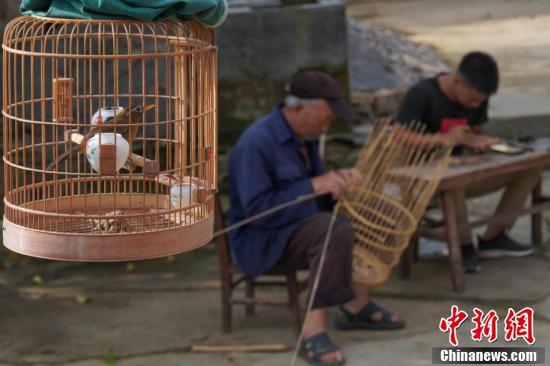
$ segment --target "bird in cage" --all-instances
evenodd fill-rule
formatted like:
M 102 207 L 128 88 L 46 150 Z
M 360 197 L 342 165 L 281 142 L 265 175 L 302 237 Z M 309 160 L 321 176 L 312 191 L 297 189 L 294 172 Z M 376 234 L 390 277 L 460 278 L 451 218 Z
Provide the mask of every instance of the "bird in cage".
M 132 144 L 138 133 L 143 114 L 156 106 L 153 104 L 145 104 L 131 107 L 127 107 L 122 111 L 107 117 L 104 121 L 96 120 L 92 127 L 88 132 L 84 134 L 83 139 L 68 150 L 56 158 L 55 161 L 48 165 L 47 170 L 52 170 L 57 167 L 72 154 L 79 152 L 84 152 L 89 141 L 96 135 L 101 134 L 114 132 L 122 137 L 129 145 L 129 151 L 131 152 Z

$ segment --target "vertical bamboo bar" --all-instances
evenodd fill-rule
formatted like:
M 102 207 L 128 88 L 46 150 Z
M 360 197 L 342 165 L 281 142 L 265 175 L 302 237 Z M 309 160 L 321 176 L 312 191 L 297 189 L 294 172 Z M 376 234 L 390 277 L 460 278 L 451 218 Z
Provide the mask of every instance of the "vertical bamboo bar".
M 218 170 L 217 172 L 218 150 L 218 95 L 217 90 L 218 86 L 217 63 L 217 51 L 214 47 L 211 52 L 211 68 L 212 72 L 211 85 L 212 111 L 212 125 L 210 129 L 212 134 L 212 140 L 213 156 L 212 167 L 213 173 L 212 182 L 213 186 L 217 188 Z
M 146 67 L 147 58 L 141 58 L 141 91 L 140 96 L 142 105 L 146 103 L 147 88 Z M 146 192 L 151 187 L 150 182 L 140 176 L 141 187 L 142 193 L 142 209 L 145 210 Z M 141 52 L 143 55 L 146 51 L 146 44 L 144 36 L 145 30 L 145 24 L 140 24 L 138 28 L 140 37 Z M 141 230 L 145 232 L 145 222 L 148 221 L 150 222 L 149 217 L 141 219 Z M 144 157 L 148 150 L 148 140 L 145 139 L 143 149 L 142 149 Z M 146 136 L 146 127 L 142 120 L 142 129 Z
M 72 93 L 73 87 L 73 82 L 72 78 L 60 78 L 55 75 L 52 81 L 52 117 L 53 121 L 58 123 L 62 126 L 66 126 L 67 123 L 72 123 L 72 111 L 73 97 Z M 63 196 L 60 185 L 58 183 L 58 175 L 54 173 L 54 199 L 56 199 L 56 213 L 59 212 L 58 200 L 57 199 L 59 196 Z M 54 146 L 52 159 L 56 159 L 59 155 L 58 150 L 58 126 L 56 124 L 53 132 L 54 136 Z M 54 64 L 54 74 L 57 74 L 57 64 Z M 69 143 L 66 148 L 70 148 Z M 63 219 L 63 223 L 65 223 L 66 219 Z M 70 158 L 67 163 L 68 165 L 70 162 Z M 58 166 L 55 170 L 59 170 Z
M 6 76 L 9 74 L 9 64 L 11 56 L 4 48 L 2 57 L 3 61 L 2 65 L 3 73 L 2 83 L 3 87 L 3 110 L 9 113 L 11 112 L 9 106 L 9 77 Z M 12 189 L 10 185 L 10 170 L 7 164 L 4 163 L 2 167 L 3 171 L 2 178 L 2 186 L 0 190 L 3 198 L 5 195 L 9 202 L 11 200 L 10 193 Z M 10 151 L 11 147 L 9 141 L 10 137 L 9 134 L 10 130 L 8 127 L 9 120 L 4 112 L 2 117 L 3 121 L 3 131 L 2 150 L 5 158 L 7 151 Z M 1 205 L 2 214 L 7 216 L 3 218 L 13 220 L 10 214 L 10 210 L 4 208 L 4 205 Z M 10 31 L 10 25 L 8 25 L 5 30 L 6 38 Z
M 187 164 L 187 147 L 186 124 L 188 123 L 187 116 L 187 85 L 188 81 L 187 68 L 187 55 L 182 54 L 187 50 L 187 43 L 183 40 L 171 40 L 175 52 L 178 53 L 175 57 L 175 117 L 176 121 L 173 126 L 175 139 L 177 144 L 174 160 L 175 160 L 174 167 L 180 170 L 178 175 L 182 178 L 186 173 L 184 168 Z

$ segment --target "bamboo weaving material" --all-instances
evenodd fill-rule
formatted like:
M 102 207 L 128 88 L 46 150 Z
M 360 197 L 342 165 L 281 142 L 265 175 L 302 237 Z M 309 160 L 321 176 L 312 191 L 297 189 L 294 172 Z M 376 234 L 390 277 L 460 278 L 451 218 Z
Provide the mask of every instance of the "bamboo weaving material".
M 438 184 L 450 161 L 451 147 L 428 146 L 420 140 L 419 136 L 424 132 L 423 126 L 417 122 L 407 126 L 390 126 L 388 119 L 378 122 L 372 138 L 364 147 L 355 167 L 364 175 L 362 181 L 347 192 L 341 200 L 339 210 L 348 217 L 354 229 L 356 241 L 353 253 L 353 272 L 354 280 L 371 285 L 377 285 L 386 281 L 407 245 L 416 228 L 417 224 L 431 199 Z
M 216 102 L 217 94 L 217 53 L 214 31 L 194 22 L 164 21 L 59 19 L 25 16 L 14 19 L 5 29 L 3 44 L 3 106 L 5 207 L 4 226 L 4 244 L 12 250 L 32 256 L 56 259 L 84 261 L 108 261 L 152 258 L 187 251 L 205 244 L 213 237 L 213 195 L 216 188 L 217 124 Z M 125 118 L 91 118 L 100 110 L 125 111 Z M 98 140 L 97 164 L 93 166 L 86 143 Z M 122 167 L 117 166 L 120 154 L 125 161 Z M 129 146 L 129 154 L 124 154 L 123 146 Z M 107 134 L 115 141 L 107 143 Z
M 450 163 L 451 147 L 438 147 L 426 144 L 420 140 L 425 127 L 418 123 L 413 123 L 408 126 L 390 126 L 390 120 L 386 119 L 377 122 L 371 138 L 365 145 L 356 164 L 356 168 L 362 173 L 363 179 L 341 197 L 334 209 L 322 247 L 318 270 L 314 278 L 304 322 L 306 324 L 311 313 L 313 302 L 317 292 L 336 216 L 341 213 L 347 216 L 354 230 L 356 240 L 353 250 L 353 280 L 370 285 L 378 285 L 385 282 L 405 249 L 441 178 Z M 289 364 L 294 366 L 304 337 L 303 326 Z

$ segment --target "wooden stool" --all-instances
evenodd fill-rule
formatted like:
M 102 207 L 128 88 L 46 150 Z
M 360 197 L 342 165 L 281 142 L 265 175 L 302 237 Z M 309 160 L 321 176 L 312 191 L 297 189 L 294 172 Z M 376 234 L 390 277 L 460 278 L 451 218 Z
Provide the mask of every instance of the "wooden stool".
M 227 232 L 216 238 L 218 243 L 221 284 L 222 319 L 222 333 L 228 333 L 232 331 L 232 305 L 237 304 L 245 305 L 245 314 L 253 317 L 256 305 L 272 305 L 285 306 L 289 309 L 290 320 L 295 331 L 299 333 L 301 329 L 301 321 L 299 299 L 300 293 L 308 287 L 308 280 L 297 281 L 297 271 L 281 267 L 275 267 L 264 275 L 254 278 L 245 274 L 232 260 Z M 268 300 L 255 297 L 255 289 L 260 286 L 286 286 L 288 294 L 288 301 L 283 301 Z M 220 198 L 220 194 L 218 192 L 215 196 L 215 232 L 225 228 L 225 217 Z M 241 283 L 245 283 L 245 297 L 235 297 L 233 290 Z

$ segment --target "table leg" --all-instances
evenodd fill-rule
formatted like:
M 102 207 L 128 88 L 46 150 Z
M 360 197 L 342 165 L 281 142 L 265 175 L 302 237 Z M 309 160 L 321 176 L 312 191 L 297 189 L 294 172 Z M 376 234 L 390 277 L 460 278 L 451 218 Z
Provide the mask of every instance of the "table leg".
M 410 239 L 408 246 L 402 254 L 399 265 L 399 275 L 401 279 L 409 279 L 411 276 L 411 265 L 414 260 L 414 254 L 417 250 L 418 244 L 418 238 L 413 235 Z
M 441 194 L 443 210 L 445 231 L 446 238 L 449 251 L 449 258 L 452 284 L 454 292 L 462 292 L 464 289 L 464 285 L 461 250 L 459 236 L 456 209 L 453 195 L 453 191 L 443 191 Z
M 542 243 L 543 218 L 542 212 L 536 212 L 531 215 L 531 230 L 532 240 L 533 244 L 540 247 Z M 542 197 L 542 177 L 532 190 L 531 204 L 534 205 L 538 203 Z

